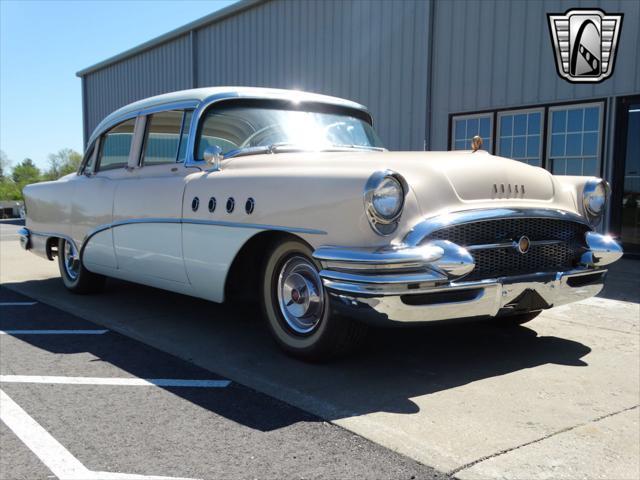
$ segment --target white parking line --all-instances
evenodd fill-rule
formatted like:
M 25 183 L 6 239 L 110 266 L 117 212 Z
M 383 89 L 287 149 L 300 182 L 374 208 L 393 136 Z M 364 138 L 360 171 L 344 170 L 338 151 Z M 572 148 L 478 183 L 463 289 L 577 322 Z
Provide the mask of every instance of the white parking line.
M 0 330 L 0 335 L 99 335 L 107 333 L 110 330 L 99 330 L 95 329 L 85 330 L 65 330 L 59 329 L 61 330 Z
M 93 377 L 75 377 L 53 376 L 6 375 L 0 375 L 0 382 L 9 383 L 27 383 L 50 384 L 81 385 L 100 385 L 123 386 L 148 386 L 171 387 L 219 388 L 226 388 L 231 382 L 228 380 L 198 380 L 176 379 L 151 379 L 129 378 Z
M 88 469 L 24 410 L 4 392 L 0 388 L 0 418 L 16 435 L 51 471 L 59 480 L 149 480 L 153 479 L 160 480 L 168 479 L 181 480 L 193 480 L 191 479 L 179 479 L 175 477 L 156 476 L 92 471 Z
M 38 302 L 0 302 L 0 306 L 31 306 L 36 304 Z

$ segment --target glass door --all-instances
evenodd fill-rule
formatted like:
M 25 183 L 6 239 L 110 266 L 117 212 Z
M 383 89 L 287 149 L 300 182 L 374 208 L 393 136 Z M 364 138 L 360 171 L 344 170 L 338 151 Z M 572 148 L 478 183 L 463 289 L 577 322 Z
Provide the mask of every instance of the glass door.
M 640 254 L 640 96 L 619 98 L 617 122 L 618 131 L 615 160 L 615 170 L 613 187 L 614 193 L 612 206 L 618 212 L 612 212 L 617 224 L 616 230 L 619 235 L 626 253 L 634 255 Z

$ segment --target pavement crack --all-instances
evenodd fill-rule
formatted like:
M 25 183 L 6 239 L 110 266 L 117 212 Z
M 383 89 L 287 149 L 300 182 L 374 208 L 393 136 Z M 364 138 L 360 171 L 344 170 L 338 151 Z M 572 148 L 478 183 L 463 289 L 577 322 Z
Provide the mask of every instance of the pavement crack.
M 460 472 L 487 460 L 500 456 L 527 446 L 538 443 L 555 436 L 590 424 L 595 423 L 607 418 L 639 408 L 640 405 L 635 405 L 621 410 L 606 414 L 576 425 L 565 428 L 551 433 L 547 435 L 531 441 L 509 448 L 497 452 L 480 458 L 447 472 L 447 475 L 453 478 Z

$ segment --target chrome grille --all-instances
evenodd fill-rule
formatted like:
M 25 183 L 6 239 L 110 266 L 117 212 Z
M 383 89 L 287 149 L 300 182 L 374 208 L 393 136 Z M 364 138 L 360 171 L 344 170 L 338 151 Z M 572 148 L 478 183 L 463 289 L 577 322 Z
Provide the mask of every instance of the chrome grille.
M 422 243 L 435 239 L 448 240 L 464 247 L 495 244 L 508 244 L 525 235 L 534 243 L 527 253 L 523 254 L 511 246 L 496 248 L 476 248 L 470 251 L 476 263 L 476 267 L 464 280 L 474 280 L 535 273 L 567 270 L 575 266 L 580 256 L 586 250 L 585 233 L 591 229 L 582 223 L 557 219 L 539 218 L 504 218 L 447 226 L 430 234 Z M 556 241 L 558 242 L 542 245 L 535 245 L 535 241 Z

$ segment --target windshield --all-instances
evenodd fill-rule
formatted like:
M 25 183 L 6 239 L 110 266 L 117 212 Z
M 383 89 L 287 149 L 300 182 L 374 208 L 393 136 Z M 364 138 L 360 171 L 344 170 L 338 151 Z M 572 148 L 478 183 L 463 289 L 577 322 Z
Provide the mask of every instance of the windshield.
M 312 150 L 330 149 L 332 147 L 381 148 L 382 144 L 371 125 L 363 119 L 345 113 L 306 111 L 280 107 L 235 105 L 214 107 L 206 113 L 201 125 L 198 142 L 198 159 L 202 161 L 206 147 L 218 145 L 225 156 L 233 155 L 244 150 L 277 145 L 290 145 Z

